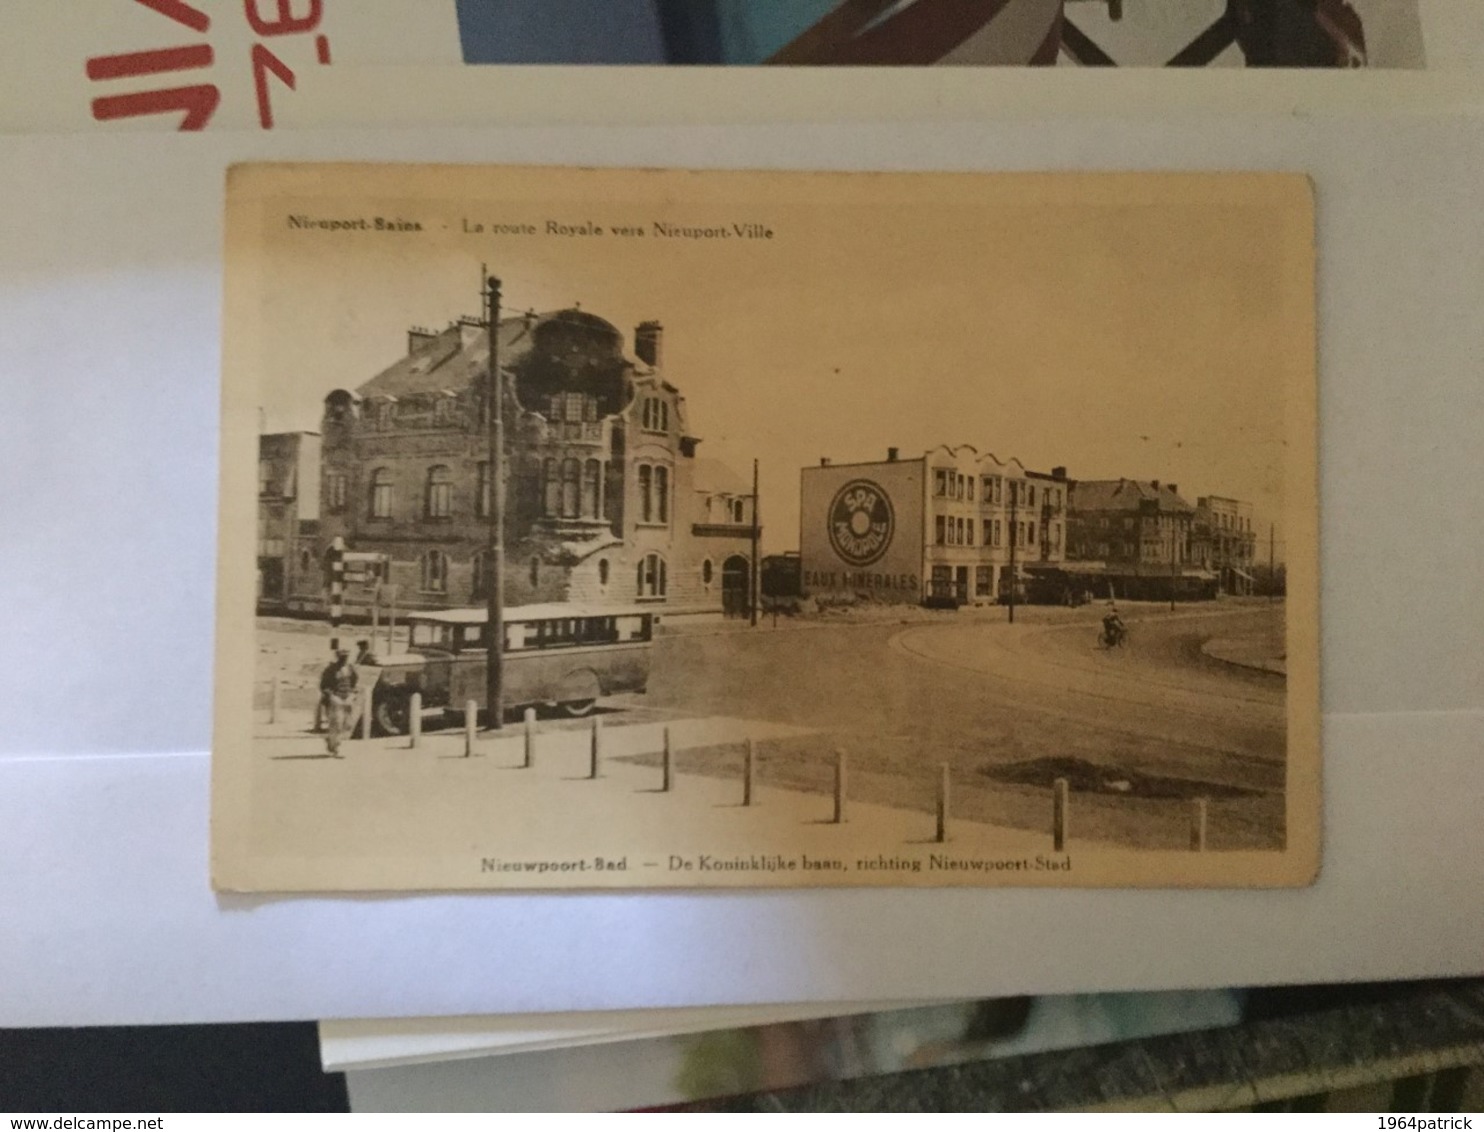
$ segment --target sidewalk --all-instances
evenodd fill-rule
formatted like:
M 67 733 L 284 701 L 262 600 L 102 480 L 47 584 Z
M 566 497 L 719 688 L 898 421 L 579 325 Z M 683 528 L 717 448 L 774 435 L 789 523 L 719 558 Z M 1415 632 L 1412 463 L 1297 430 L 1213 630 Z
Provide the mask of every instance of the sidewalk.
M 951 819 L 947 844 L 936 842 L 936 814 L 848 800 L 844 823 L 834 823 L 834 795 L 756 785 L 751 806 L 743 805 L 743 780 L 676 772 L 670 792 L 662 792 L 662 769 L 626 760 L 659 752 L 668 725 L 675 751 L 755 740 L 760 766 L 769 756 L 763 742 L 807 734 L 803 729 L 765 722 L 711 717 L 602 727 L 598 777 L 592 779 L 592 727 L 544 723 L 536 735 L 534 766 L 524 768 L 525 739 L 519 726 L 504 735 L 479 734 L 472 757 L 465 757 L 463 732 L 435 732 L 411 750 L 408 737 L 346 741 L 339 760 L 326 757 L 322 738 L 289 727 L 260 725 L 256 745 L 265 762 L 254 786 L 262 812 L 271 814 L 283 854 L 373 860 L 406 847 L 426 857 L 444 857 L 473 887 L 794 886 L 798 885 L 1031 883 L 1060 879 L 1037 858 L 1066 858 L 1053 852 L 1049 806 L 1045 833 Z M 1099 861 L 1133 851 L 1097 845 Z M 1072 838 L 1067 853 L 1093 849 L 1097 843 Z
M 1258 637 L 1214 638 L 1202 646 L 1202 652 L 1211 658 L 1230 664 L 1286 677 L 1286 658 L 1283 654 L 1284 643 L 1281 639 L 1268 636 Z

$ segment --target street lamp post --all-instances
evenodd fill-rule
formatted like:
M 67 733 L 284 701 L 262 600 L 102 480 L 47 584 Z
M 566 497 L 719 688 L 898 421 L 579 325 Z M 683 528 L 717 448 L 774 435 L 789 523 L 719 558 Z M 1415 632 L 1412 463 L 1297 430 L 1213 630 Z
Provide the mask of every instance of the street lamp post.
M 759 546 L 760 539 L 759 506 L 759 467 L 757 459 L 753 460 L 752 507 L 750 541 L 751 561 L 750 568 L 751 582 L 749 595 L 750 617 L 750 627 L 757 627 L 761 592 Z
M 1009 548 L 1009 586 L 1008 623 L 1014 623 L 1015 613 L 1017 582 L 1017 532 L 1018 498 L 1022 481 L 1011 480 L 1007 477 L 1005 482 L 1011 493 L 1011 506 L 1008 526 Z
M 489 346 L 487 393 L 488 441 L 488 510 L 487 631 L 486 711 L 489 728 L 499 731 L 503 725 L 503 587 L 504 571 L 503 538 L 503 465 L 504 461 L 503 390 L 500 369 L 498 339 L 501 303 L 501 284 L 499 278 L 487 277 L 485 282 L 486 322 Z

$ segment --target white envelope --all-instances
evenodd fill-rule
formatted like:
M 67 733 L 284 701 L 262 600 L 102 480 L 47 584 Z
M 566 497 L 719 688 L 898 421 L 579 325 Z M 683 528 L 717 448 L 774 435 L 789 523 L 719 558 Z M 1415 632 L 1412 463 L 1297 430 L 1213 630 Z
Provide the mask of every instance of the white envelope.
M 1484 267 L 1484 121 L 1444 110 L 1384 116 L 1096 118 L 842 126 L 563 129 L 0 139 L 0 383 L 11 397 L 1 420 L 0 593 L 5 598 L 5 726 L 0 745 L 0 1026 L 568 1011 L 826 1000 L 903 999 L 1436 976 L 1483 971 L 1484 752 L 1484 466 Z M 1308 170 L 1316 179 L 1319 229 L 1325 830 L 1323 872 L 1314 888 L 1294 891 L 860 891 L 455 895 L 365 899 L 218 899 L 207 884 L 207 816 L 222 183 L 229 162 L 279 158 L 866 168 L 1235 168 Z

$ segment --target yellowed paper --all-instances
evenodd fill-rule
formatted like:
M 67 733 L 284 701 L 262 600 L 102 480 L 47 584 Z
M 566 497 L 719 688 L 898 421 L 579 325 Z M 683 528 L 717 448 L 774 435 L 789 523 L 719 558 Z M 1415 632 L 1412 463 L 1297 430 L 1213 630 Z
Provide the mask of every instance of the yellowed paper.
M 1319 861 L 1313 204 L 1307 180 L 1287 174 L 911 175 L 329 165 L 236 167 L 229 180 L 213 871 L 218 889 L 252 891 L 896 885 L 1269 886 L 1308 884 Z

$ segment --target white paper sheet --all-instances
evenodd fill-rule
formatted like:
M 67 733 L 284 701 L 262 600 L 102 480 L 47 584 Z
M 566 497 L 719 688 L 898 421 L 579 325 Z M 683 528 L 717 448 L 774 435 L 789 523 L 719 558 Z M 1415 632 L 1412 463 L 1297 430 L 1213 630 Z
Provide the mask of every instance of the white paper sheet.
M 344 1071 L 549 1050 L 758 1026 L 809 1019 L 833 1018 L 905 1008 L 928 1003 L 881 1002 L 808 1002 L 747 1006 L 727 1006 L 440 1018 L 376 1019 L 324 1021 L 319 1024 L 321 1062 L 326 1071 Z
M 1484 968 L 1484 830 L 1473 811 L 1484 792 L 1484 576 L 1477 568 L 1484 528 L 1483 229 L 1477 202 L 1484 171 L 1484 123 L 1456 115 L 1111 121 L 1088 117 L 1014 123 L 245 135 L 0 139 L 0 375 L 12 401 L 0 421 L 1 590 L 7 606 L 5 728 L 0 741 L 0 1025 L 36 1025 L 493 1013 L 1181 987 L 1474 973 Z M 1322 533 L 1326 795 L 1325 865 L 1316 888 L 1292 892 L 853 892 L 419 897 L 355 900 L 216 900 L 206 883 L 207 763 L 205 749 L 209 724 L 222 176 L 230 161 L 262 158 L 448 160 L 866 168 L 1287 168 L 1316 176 L 1320 238 Z

